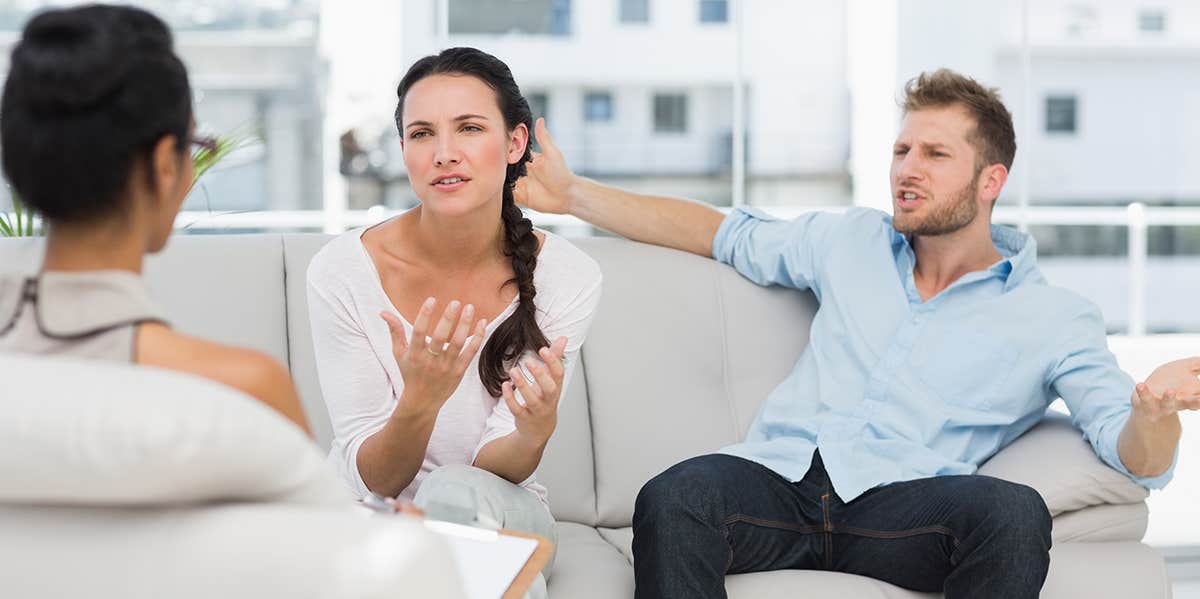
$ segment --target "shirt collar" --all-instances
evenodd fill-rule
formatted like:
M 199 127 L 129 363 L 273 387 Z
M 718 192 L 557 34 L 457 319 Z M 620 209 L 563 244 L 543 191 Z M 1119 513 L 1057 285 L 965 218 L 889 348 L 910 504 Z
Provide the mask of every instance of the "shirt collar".
M 1030 235 L 1009 227 L 994 224 L 989 227 L 993 243 L 1003 259 L 990 267 L 989 271 L 1004 281 L 1004 290 L 1008 291 L 1028 280 L 1037 278 L 1036 259 L 1037 251 L 1035 239 Z M 898 255 L 902 253 L 908 255 L 910 260 L 915 260 L 908 238 L 897 231 L 892 225 L 892 218 L 889 214 L 885 219 L 891 235 L 891 245 L 894 253 Z

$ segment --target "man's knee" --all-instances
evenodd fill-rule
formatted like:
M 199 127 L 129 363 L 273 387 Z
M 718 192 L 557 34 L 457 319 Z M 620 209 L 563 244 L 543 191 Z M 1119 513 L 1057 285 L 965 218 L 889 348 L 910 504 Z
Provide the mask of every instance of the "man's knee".
M 720 462 L 724 459 L 737 459 L 719 455 L 707 455 L 690 459 L 675 465 L 648 481 L 641 489 L 635 502 L 634 525 L 648 518 L 670 517 L 688 514 L 695 515 L 712 510 L 721 495 Z
M 973 514 L 976 519 L 990 524 L 1002 537 L 1018 543 L 1050 546 L 1052 520 L 1044 500 L 1038 492 L 1029 486 L 980 475 L 968 495 L 974 509 Z

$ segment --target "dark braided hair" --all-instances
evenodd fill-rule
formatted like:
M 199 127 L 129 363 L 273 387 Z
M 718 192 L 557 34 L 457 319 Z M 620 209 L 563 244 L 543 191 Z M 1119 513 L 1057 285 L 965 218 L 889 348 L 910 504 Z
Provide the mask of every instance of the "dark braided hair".
M 139 7 L 94 5 L 42 12 L 29 21 L 12 52 L 11 65 L 0 102 L 0 141 L 3 147 L 3 171 L 22 200 L 54 223 L 80 223 L 106 218 L 125 208 L 123 197 L 135 162 L 149 156 L 158 140 L 172 135 L 181 161 L 185 156 L 192 112 L 191 93 L 184 65 L 174 53 L 171 33 L 163 21 Z M 147 168 L 147 175 L 153 184 L 154 170 Z
M 482 350 L 479 362 L 479 375 L 486 390 L 493 396 L 501 396 L 501 384 L 509 378 L 506 371 L 526 351 L 535 351 L 549 344 L 536 321 L 534 274 L 537 263 L 538 241 L 531 222 L 514 202 L 513 189 L 518 179 L 526 174 L 526 164 L 531 158 L 531 144 L 527 144 L 524 154 L 518 162 L 508 165 L 502 192 L 502 218 L 505 230 L 503 251 L 510 259 L 514 275 L 505 285 L 515 284 L 518 289 L 519 302 L 514 314 L 499 326 Z M 522 95 L 507 65 L 496 57 L 474 48 L 451 48 L 419 60 L 408 70 L 397 88 L 398 103 L 395 113 L 397 127 L 403 137 L 402 111 L 406 93 L 419 81 L 432 75 L 449 74 L 475 77 L 494 90 L 506 129 L 510 132 L 522 123 L 532 132 L 533 118 L 527 101 Z

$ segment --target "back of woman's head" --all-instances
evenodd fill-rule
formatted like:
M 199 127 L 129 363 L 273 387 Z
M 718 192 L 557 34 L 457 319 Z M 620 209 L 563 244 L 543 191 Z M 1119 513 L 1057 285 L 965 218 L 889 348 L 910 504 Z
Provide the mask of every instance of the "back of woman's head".
M 479 374 L 486 389 L 494 396 L 500 396 L 502 382 L 509 378 L 505 371 L 526 351 L 534 351 L 549 344 L 536 321 L 534 274 L 537 262 L 538 242 L 530 220 L 524 217 L 513 196 L 513 189 L 518 179 L 526 174 L 526 164 L 531 158 L 531 146 L 527 143 L 524 153 L 518 161 L 508 165 L 502 192 L 502 217 L 505 231 L 504 252 L 510 258 L 514 276 L 506 284 L 517 285 L 519 304 L 513 314 L 497 328 L 480 353 Z M 417 60 L 403 77 L 397 89 L 398 103 L 395 113 L 397 127 L 403 137 L 403 112 L 406 95 L 417 82 L 434 75 L 457 75 L 477 78 L 494 90 L 498 106 L 508 132 L 523 124 L 532 133 L 533 119 L 529 104 L 522 94 L 507 65 L 496 57 L 474 48 L 457 47 Z
M 161 20 L 146 11 L 131 7 L 94 5 L 42 13 L 30 20 L 14 50 L 0 108 L 0 138 L 4 173 L 20 198 L 51 222 L 85 222 L 110 216 L 124 207 L 122 202 L 135 161 L 148 156 L 156 143 L 166 135 L 174 136 L 182 158 L 191 121 L 191 93 L 184 65 L 173 52 L 171 32 Z

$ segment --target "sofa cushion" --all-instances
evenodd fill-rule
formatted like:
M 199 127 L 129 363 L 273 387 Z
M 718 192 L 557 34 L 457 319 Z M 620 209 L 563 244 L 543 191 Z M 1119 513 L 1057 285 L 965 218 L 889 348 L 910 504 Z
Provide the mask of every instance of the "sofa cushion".
M 1125 476 L 1103 463 L 1066 416 L 1049 410 L 1042 421 L 980 467 L 979 473 L 1028 485 L 1040 492 L 1053 516 L 1095 505 L 1142 503 L 1149 493 Z
M 547 581 L 548 595 L 554 599 L 628 599 L 634 596 L 633 569 L 628 560 L 611 544 L 602 539 L 595 528 L 578 524 L 558 522 L 557 526 L 558 546 L 554 566 Z
M 0 542 L 0 572 L 4 597 L 88 597 L 94 599 L 272 599 L 461 598 L 451 550 L 443 540 L 416 521 L 405 517 L 376 517 L 348 504 L 334 508 L 257 503 L 212 505 L 202 509 L 89 507 L 85 508 L 0 505 L 0 530 L 4 531 L 4 542 Z
M 1101 542 L 1139 540 L 1143 538 L 1147 528 L 1149 511 L 1145 501 L 1131 504 L 1093 506 L 1084 509 L 1060 514 L 1053 519 L 1052 539 L 1054 543 L 1073 542 Z
M 0 502 L 28 504 L 138 506 L 221 501 L 271 501 L 323 505 L 346 505 L 350 497 L 325 464 L 323 455 L 301 431 L 265 405 L 233 389 L 194 376 L 154 368 L 122 364 L 6 354 L 0 357 L 4 415 L 0 420 Z
M 594 470 L 594 460 L 591 442 L 591 424 L 587 399 L 587 390 L 586 358 L 581 358 L 571 382 L 560 402 L 557 426 L 545 450 L 537 471 L 537 480 L 546 487 L 550 509 L 556 520 L 592 525 L 596 523 L 596 502 Z
M 281 238 L 277 235 L 174 235 L 163 252 L 147 257 L 144 276 L 152 298 L 162 307 L 173 327 L 181 332 L 211 340 L 260 350 L 288 365 L 288 336 Z
M 598 523 L 603 526 L 624 527 L 631 523 L 634 500 L 644 482 L 678 461 L 715 450 L 741 439 L 767 393 L 787 375 L 806 344 L 813 306 L 811 295 L 779 288 L 759 288 L 722 264 L 687 253 L 616 239 L 596 239 L 579 245 L 601 264 L 606 288 L 584 350 L 595 455 Z
M 1082 542 L 1055 544 L 1051 551 L 1051 564 L 1047 580 L 1040 596 L 1044 599 L 1113 598 L 1143 597 L 1164 599 L 1169 596 L 1169 582 L 1162 559 L 1154 550 L 1136 541 L 1115 542 Z M 780 570 L 726 576 L 726 586 L 730 599 L 746 599 L 764 597 L 869 597 L 883 599 L 935 599 L 943 596 L 939 593 L 919 593 L 866 577 L 821 571 Z M 632 528 L 598 530 L 601 537 L 618 549 L 632 565 Z
M 334 236 L 319 234 L 289 234 L 282 237 L 287 320 L 288 352 L 291 374 L 302 402 L 312 430 L 319 446 L 328 452 L 333 436 L 329 415 L 320 388 L 307 305 L 306 274 L 311 258 Z

